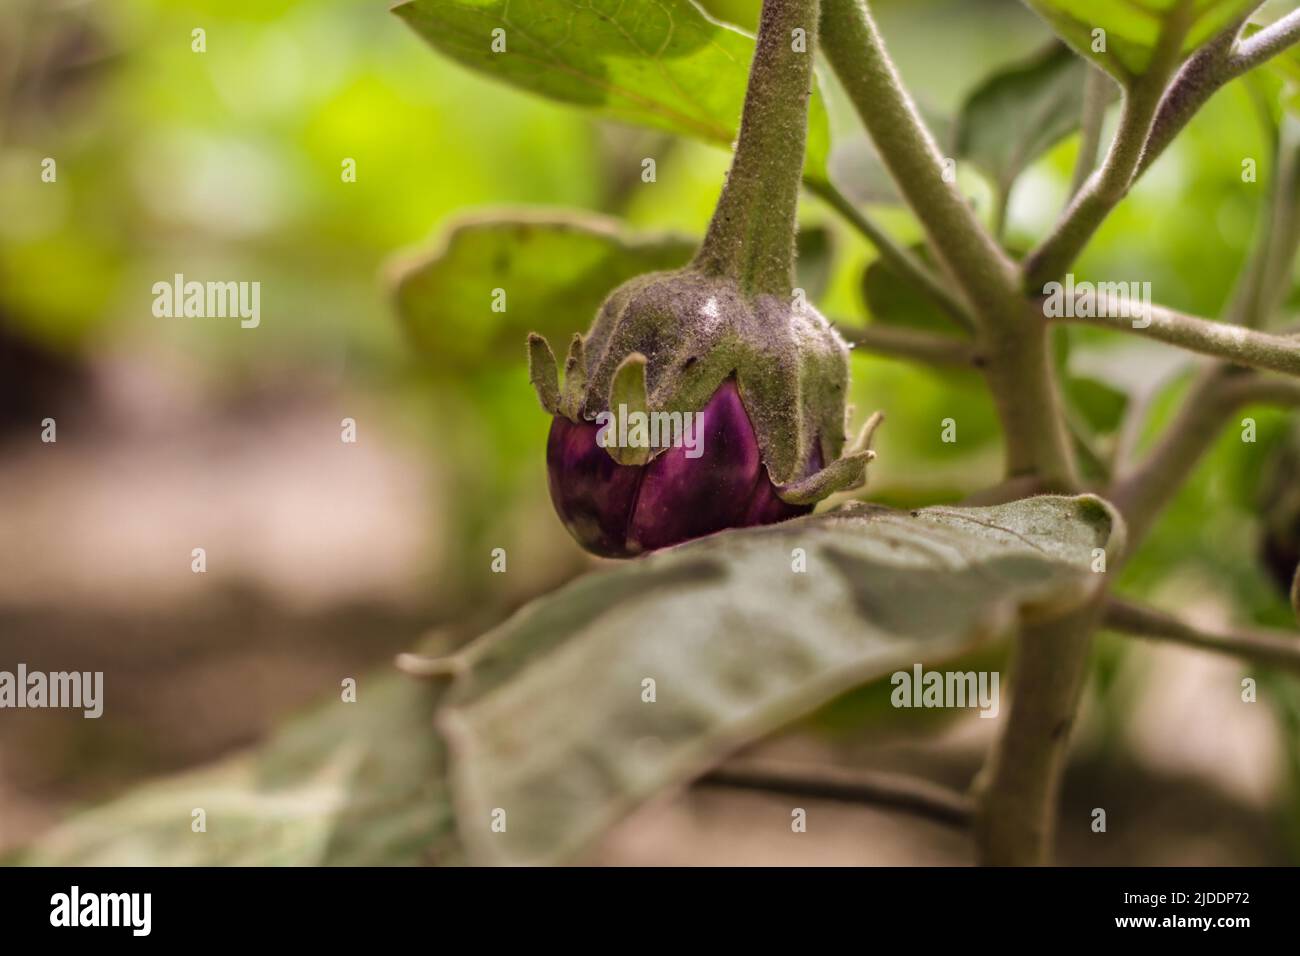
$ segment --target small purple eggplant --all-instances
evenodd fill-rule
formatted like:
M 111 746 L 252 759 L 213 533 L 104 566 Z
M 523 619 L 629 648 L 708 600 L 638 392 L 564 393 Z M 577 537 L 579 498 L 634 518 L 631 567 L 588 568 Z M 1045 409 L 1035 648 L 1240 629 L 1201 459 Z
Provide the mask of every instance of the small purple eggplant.
M 555 354 L 542 337 L 529 337 L 530 377 L 544 408 L 554 416 L 547 448 L 551 498 L 564 525 L 585 548 L 604 556 L 631 556 L 730 528 L 772 523 L 807 512 L 832 493 L 861 486 L 865 480 L 871 422 L 857 443 L 845 448 L 848 345 L 794 286 L 794 244 L 814 58 L 788 39 L 797 32 L 807 36 L 810 51 L 818 29 L 815 2 L 764 3 L 733 164 L 700 251 L 685 269 L 638 276 L 611 292 L 587 334 L 573 336 L 561 391 Z

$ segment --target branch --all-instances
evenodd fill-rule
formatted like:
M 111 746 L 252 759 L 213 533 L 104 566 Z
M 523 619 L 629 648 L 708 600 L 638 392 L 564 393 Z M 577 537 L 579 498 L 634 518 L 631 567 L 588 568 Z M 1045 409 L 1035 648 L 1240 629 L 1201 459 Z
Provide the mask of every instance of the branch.
M 1300 381 L 1259 375 L 1221 364 L 1205 370 L 1193 384 L 1176 417 L 1142 463 L 1116 480 L 1106 497 L 1121 511 L 1126 521 L 1130 549 L 1134 549 L 1153 525 L 1163 508 L 1218 439 L 1228 421 L 1242 408 L 1253 403 L 1265 403 L 1288 407 L 1300 407 Z
M 806 179 L 805 184 L 810 191 L 824 200 L 868 241 L 897 275 L 910 283 L 925 294 L 947 314 L 969 331 L 974 328 L 969 308 L 949 290 L 941 279 L 908 249 L 900 245 L 875 222 L 863 213 L 830 183 L 823 180 Z
M 941 261 L 956 278 L 974 307 L 986 318 L 1015 291 L 1013 265 L 954 184 L 944 180 L 944 159 L 904 87 L 869 11 L 861 0 L 826 0 L 823 6 L 822 48 L 849 96 L 899 190 L 916 213 Z
M 1006 469 L 1009 476 L 1038 472 L 1055 488 L 1068 489 L 1076 484 L 1074 453 L 1064 429 L 1047 338 L 1026 314 L 1017 269 L 953 183 L 946 181 L 942 156 L 903 85 L 864 0 L 824 0 L 821 46 L 869 133 L 886 168 L 925 229 L 930 244 L 947 273 L 953 276 L 970 304 L 981 336 L 980 347 L 989 358 L 985 371 L 1006 437 Z
M 985 361 L 971 344 L 956 338 L 887 325 L 875 324 L 850 328 L 836 322 L 836 329 L 855 349 L 888 357 L 912 360 L 925 364 L 950 367 L 979 368 Z
M 1230 67 L 1234 76 L 1238 76 L 1271 59 L 1300 41 L 1300 9 L 1281 18 L 1277 21 L 1241 41 L 1229 61 Z
M 1077 196 L 1095 169 L 1101 144 L 1102 127 L 1104 122 L 1111 79 L 1103 70 L 1088 64 L 1084 84 L 1084 94 L 1082 114 L 1080 147 L 1070 191 L 1070 197 Z
M 692 267 L 711 275 L 728 276 L 746 290 L 788 299 L 794 284 L 794 244 L 808 120 L 808 106 L 814 81 L 813 66 L 820 0 L 765 0 L 762 6 L 738 136 L 730 167 L 718 204 Z M 790 38 L 795 29 L 806 31 L 807 49 L 796 49 Z
M 1139 637 L 1169 641 L 1219 653 L 1240 657 L 1300 673 L 1300 632 L 1291 632 L 1279 629 L 1249 628 L 1231 628 L 1224 631 L 1212 631 L 1165 612 L 1112 596 L 1108 601 L 1105 611 L 1105 623 L 1112 629 Z
M 1042 865 L 1050 860 L 1062 771 L 1088 670 L 1089 652 L 1098 609 L 1096 601 L 1066 616 L 1042 623 L 1024 623 L 1014 646 L 1010 700 L 1002 731 L 974 785 L 977 807 L 975 830 L 979 861 L 984 865 L 1007 866 Z
M 1162 28 L 1148 72 L 1134 85 L 1125 91 L 1120 123 L 1102 168 L 1091 177 L 1059 220 L 1051 233 L 1026 257 L 1023 268 L 1025 289 L 1032 294 L 1066 272 L 1116 205 L 1127 195 L 1135 176 L 1156 117 L 1165 83 L 1176 67 L 1187 27 L 1180 21 Z
M 874 804 L 908 811 L 935 821 L 959 827 L 969 826 L 972 814 L 972 805 L 965 795 L 930 781 L 901 774 L 830 767 L 811 767 L 782 763 L 746 761 L 733 761 L 704 776 L 699 782 L 706 785 L 771 792 L 794 796 L 804 796 L 844 802 Z
M 1244 19 L 1199 50 L 1183 66 L 1164 95 L 1138 170 L 1139 176 L 1156 160 L 1206 102 L 1227 83 L 1283 52 L 1300 41 L 1300 11 L 1294 11 L 1248 38 L 1237 42 Z
M 1098 325 L 1147 337 L 1202 354 L 1217 357 L 1234 364 L 1292 375 L 1300 376 L 1300 337 L 1273 334 L 1188 315 L 1161 306 L 1138 302 L 1098 290 L 1095 297 L 1095 306 L 1089 309 L 1082 296 L 1076 296 L 1074 309 L 1064 310 L 1072 314 L 1046 317 L 1056 320 Z M 1080 311 L 1095 313 L 1080 316 Z

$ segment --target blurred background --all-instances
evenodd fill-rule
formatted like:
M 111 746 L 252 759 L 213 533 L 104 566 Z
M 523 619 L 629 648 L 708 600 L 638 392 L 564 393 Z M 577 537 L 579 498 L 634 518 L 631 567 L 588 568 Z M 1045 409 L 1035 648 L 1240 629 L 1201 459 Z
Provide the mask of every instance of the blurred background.
M 338 693 L 340 679 L 373 671 L 435 629 L 467 638 L 595 563 L 573 545 L 552 513 L 544 484 L 545 419 L 525 378 L 522 341 L 465 368 L 413 349 L 393 309 L 392 263 L 437 244 L 447 224 L 477 209 L 579 209 L 620 217 L 635 229 L 701 236 L 729 161 L 722 149 L 607 123 L 492 82 L 438 57 L 379 0 L 7 0 L 0 8 L 0 668 L 104 670 L 108 710 L 99 721 L 60 711 L 0 712 L 0 855 L 37 837 L 73 811 L 256 743 L 288 716 Z M 1252 864 L 1300 860 L 1300 696 L 1294 683 L 1225 658 L 1104 637 L 1065 793 L 1061 863 Z M 1161 303 L 1207 316 L 1220 312 L 1251 239 L 1271 165 L 1270 132 L 1241 82 L 1216 98 L 1110 221 L 1077 269 L 1081 277 L 1149 278 Z M 1289 423 L 1261 408 L 1257 444 L 1228 433 L 1125 574 L 1124 591 L 1214 622 L 1294 624 L 1260 557 L 1260 477 Z M 866 807 L 825 807 L 834 823 L 791 840 L 785 801 L 702 789 L 638 813 L 606 841 L 596 863 L 965 863 L 970 850 L 955 832 Z M 956 501 L 998 480 L 1001 452 L 993 410 L 977 378 L 860 356 L 854 366 L 856 407 L 888 412 L 867 498 L 903 507 Z M 943 136 L 968 93 L 990 72 L 1031 55 L 1051 37 L 1015 0 L 878 0 L 874 5 L 904 76 Z M 916 770 L 964 787 L 993 736 L 995 721 L 901 717 L 887 707 L 887 686 L 846 697 L 767 748 L 798 759 Z M 1125 408 L 1150 403 L 1153 429 L 1167 419 L 1191 367 L 1177 355 L 1128 339 L 1072 329 L 1066 370 L 1072 397 L 1101 447 L 1116 440 Z M 819 305 L 846 325 L 871 319 L 862 278 L 875 253 L 811 197 L 804 226 L 822 242 Z M 151 285 L 176 275 L 261 282 L 261 326 L 243 330 L 236 319 L 155 318 Z M 1024 249 L 1049 226 L 1065 200 L 1078 142 L 1072 136 L 1033 165 L 1008 199 L 1007 244 Z M 831 169 L 850 196 L 878 200 L 863 171 L 870 161 L 846 103 L 827 87 L 836 150 Z M 713 14 L 752 31 L 758 0 L 704 0 Z M 878 201 L 872 211 L 904 242 L 921 238 L 905 211 Z M 983 215 L 995 215 L 992 187 L 964 166 L 961 183 Z M 1241 157 L 1259 157 L 1261 186 L 1241 183 Z M 1240 702 L 1240 678 L 1260 680 L 1259 704 Z M 1093 806 L 1108 807 L 1110 833 L 1089 832 Z M 959 417 L 959 443 L 941 443 L 939 421 Z M 509 574 L 489 573 L 491 548 L 509 553 Z M 657 157 L 657 182 L 642 183 L 640 159 Z M 57 420 L 57 443 L 40 441 L 44 418 Z M 340 442 L 342 419 L 356 420 L 357 442 Z M 206 550 L 207 573 L 191 572 L 191 550 Z M 206 53 L 191 52 L 194 28 L 206 30 Z M 41 181 L 45 158 L 56 160 L 56 182 Z M 356 160 L 356 182 L 339 175 L 346 158 Z

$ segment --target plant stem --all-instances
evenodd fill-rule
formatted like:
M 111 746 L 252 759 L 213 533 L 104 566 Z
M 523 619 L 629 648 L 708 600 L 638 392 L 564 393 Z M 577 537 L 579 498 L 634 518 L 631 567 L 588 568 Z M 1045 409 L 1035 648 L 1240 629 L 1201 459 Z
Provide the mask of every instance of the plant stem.
M 1102 129 L 1106 112 L 1111 79 L 1103 70 L 1088 64 L 1085 80 L 1079 152 L 1070 190 L 1070 197 L 1076 197 L 1095 169 L 1101 144 Z
M 1052 232 L 1026 259 L 1024 266 L 1024 287 L 1031 295 L 1041 290 L 1044 285 L 1062 276 L 1083 250 L 1114 207 L 1126 196 L 1136 173 L 1160 103 L 1166 80 L 1176 67 L 1188 25 L 1190 7 L 1184 3 L 1164 24 L 1147 72 L 1125 91 L 1119 127 L 1101 169 L 1090 178 L 1063 215 Z
M 1016 866 L 1041 865 L 1049 862 L 1060 783 L 1071 732 L 1086 679 L 1091 639 L 1101 607 L 1101 600 L 1050 623 L 1025 626 L 1017 638 L 1011 676 L 1011 699 L 1003 729 L 973 787 L 977 807 L 975 831 L 980 862 L 985 865 Z
M 1224 322 L 1255 328 L 1268 324 L 1261 306 L 1267 275 L 1273 260 L 1280 221 L 1284 215 L 1283 204 L 1296 201 L 1293 194 L 1288 200 L 1283 184 L 1284 153 L 1281 135 L 1273 135 L 1274 127 L 1271 111 L 1260 95 L 1253 95 L 1252 100 L 1255 104 L 1262 123 L 1273 140 L 1274 167 L 1267 198 L 1258 216 L 1251 248 L 1246 261 L 1239 273 L 1235 287 L 1223 314 Z
M 703 272 L 731 276 L 747 291 L 789 298 L 792 291 L 797 210 L 805 149 L 808 107 L 813 85 L 813 66 L 818 25 L 819 0 L 764 0 L 735 154 L 723 192 L 694 265 Z M 804 30 L 805 45 L 796 50 L 794 30 Z
M 1291 271 L 1300 242 L 1300 223 L 1298 219 L 1300 196 L 1300 122 L 1287 114 L 1283 119 L 1278 139 L 1277 156 L 1268 215 L 1268 236 L 1258 281 L 1258 292 L 1253 302 L 1254 310 L 1248 317 L 1250 326 L 1266 326 L 1285 298 L 1291 284 Z
M 962 827 L 969 825 L 973 807 L 965 795 L 930 781 L 900 774 L 871 771 L 848 770 L 836 767 L 813 767 L 780 763 L 745 761 L 726 764 L 703 778 L 701 782 L 710 785 L 754 790 L 848 802 L 873 804 L 905 810 L 936 821 Z
M 1252 36 L 1244 38 L 1237 46 L 1230 62 L 1234 75 L 1240 75 L 1272 58 L 1300 41 L 1300 9 L 1290 13 L 1260 30 Z
M 1232 51 L 1242 24 L 1237 23 L 1200 48 L 1183 64 L 1163 95 L 1160 102 L 1136 172 L 1138 177 L 1147 170 L 1218 89 L 1227 82 Z
M 877 224 L 864 214 L 828 181 L 807 179 L 805 183 L 809 190 L 824 200 L 875 247 L 881 257 L 899 277 L 909 282 L 926 295 L 964 328 L 974 330 L 969 307 L 952 293 L 938 276 L 908 249 L 900 245 Z
M 1007 476 L 1040 473 L 1049 487 L 1064 489 L 1076 484 L 1074 453 L 1063 426 L 1044 327 L 1030 320 L 1019 287 L 1017 270 L 956 187 L 945 179 L 943 158 L 903 86 L 872 17 L 863 0 L 823 0 L 823 48 L 897 186 L 919 218 L 945 270 L 955 278 L 971 305 L 981 337 L 977 347 L 989 358 L 986 374 L 1005 430 Z
M 946 336 L 934 336 L 930 333 L 889 325 L 874 324 L 853 326 L 836 323 L 835 328 L 854 349 L 894 359 L 906 359 L 928 365 L 940 365 L 947 368 L 980 368 L 985 362 L 984 356 L 968 342 Z
M 1244 366 L 1300 376 L 1300 337 L 1273 334 L 1184 314 L 1158 305 L 1143 306 L 1122 298 L 1098 292 L 1094 317 L 1063 316 L 1053 320 L 1083 325 L 1097 325 L 1142 336 Z
M 1224 85 L 1300 42 L 1300 11 L 1293 12 L 1238 44 L 1238 37 L 1245 20 L 1240 21 L 1194 54 L 1181 69 L 1163 97 L 1138 170 L 1139 176 L 1156 160 L 1206 102 Z
M 1240 657 L 1300 673 L 1300 633 L 1258 628 L 1234 628 L 1223 631 L 1211 631 L 1157 609 L 1113 597 L 1106 603 L 1105 624 L 1115 630 L 1140 637 L 1166 640 L 1198 648 Z
M 825 0 L 823 7 L 823 49 L 853 103 L 893 179 L 922 222 L 933 245 L 948 271 L 955 276 L 977 309 L 1007 300 L 1013 266 L 953 183 L 943 180 L 944 160 L 904 88 L 870 14 L 862 0 Z
M 907 328 L 878 324 L 850 327 L 837 323 L 836 328 L 843 337 L 858 350 L 884 356 L 911 360 L 930 365 L 972 369 L 982 366 L 985 361 L 971 344 L 956 338 L 912 330 Z
M 1219 438 L 1225 425 L 1242 408 L 1253 403 L 1266 403 L 1289 407 L 1300 407 L 1300 382 L 1263 376 L 1221 364 L 1205 369 L 1192 385 L 1175 418 L 1145 460 L 1134 469 L 1118 477 L 1107 496 L 1126 518 L 1130 548 L 1143 540 L 1178 487 L 1182 485 L 1203 457 Z

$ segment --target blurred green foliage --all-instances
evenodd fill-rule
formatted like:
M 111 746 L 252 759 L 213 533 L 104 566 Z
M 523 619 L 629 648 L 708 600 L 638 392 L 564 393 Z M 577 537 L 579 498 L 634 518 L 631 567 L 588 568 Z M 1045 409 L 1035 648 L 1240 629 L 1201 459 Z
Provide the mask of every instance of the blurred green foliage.
M 547 423 L 524 376 L 522 344 L 492 338 L 487 346 L 499 360 L 476 367 L 419 359 L 397 323 L 385 271 L 399 250 L 438 244 L 448 223 L 485 207 L 593 213 L 620 218 L 629 230 L 701 235 L 728 165 L 725 149 L 617 125 L 490 80 L 437 55 L 379 0 L 127 0 L 89 5 L 6 0 L 0 20 L 0 321 L 23 336 L 67 353 L 91 356 L 123 349 L 182 354 L 216 387 L 258 376 L 320 376 L 383 398 L 395 429 L 438 461 L 453 503 L 441 533 L 461 554 L 542 537 L 542 552 L 577 557 L 546 502 L 543 454 Z M 1271 175 L 1271 135 L 1244 83 L 1236 81 L 1215 97 L 1100 231 L 1076 269 L 1079 279 L 1150 280 L 1158 302 L 1199 315 L 1219 314 L 1246 255 Z M 853 397 L 860 416 L 877 407 L 887 412 L 868 496 L 907 507 L 949 501 L 996 481 L 1001 461 L 996 416 L 978 381 L 866 356 L 855 359 Z M 1126 593 L 1147 594 L 1174 574 L 1210 581 L 1243 620 L 1292 621 L 1286 602 L 1259 567 L 1254 487 L 1270 437 L 1284 416 L 1257 408 L 1261 440 L 1252 446 L 1230 430 L 1179 495 L 1120 583 Z M 949 116 L 989 77 L 1039 50 L 1051 35 L 1041 20 L 1010 0 L 879 0 L 874 6 L 904 78 L 923 106 Z M 1072 329 L 1063 356 L 1080 416 L 1097 433 L 1113 432 L 1123 409 L 1158 377 L 1133 342 L 1100 331 Z M 157 320 L 151 313 L 151 284 L 176 274 L 263 282 L 263 325 L 251 333 L 230 322 Z M 873 319 L 863 289 L 875 252 L 811 197 L 804 222 L 829 229 L 819 262 L 827 287 L 818 304 L 828 315 L 849 322 Z M 1011 191 L 1006 241 L 1021 249 L 1039 238 L 1065 202 L 1078 142 L 1070 136 L 1031 164 Z M 824 82 L 833 144 L 848 144 L 856 131 L 836 84 Z M 703 0 L 712 15 L 752 30 L 758 0 Z M 1186 379 L 1160 392 L 1144 434 L 1148 443 L 1168 421 Z M 881 206 L 872 210 L 902 243 L 921 235 L 906 211 Z M 961 181 L 982 214 L 993 217 L 992 185 L 964 168 Z M 1117 371 L 1103 386 L 1080 367 L 1085 353 Z M 1259 183 L 1242 183 L 1242 159 L 1258 160 Z M 940 421 L 958 420 L 958 442 L 942 443 Z M 57 160 L 57 185 L 39 178 L 44 157 Z M 639 178 L 646 155 L 658 161 L 653 185 Z M 206 30 L 206 53 L 191 50 L 193 29 Z M 357 182 L 343 182 L 341 167 L 355 158 Z M 1287 727 L 1296 728 L 1296 704 L 1288 698 Z M 464 328 L 463 342 L 482 337 L 478 326 Z M 457 561 L 447 574 L 473 575 Z

